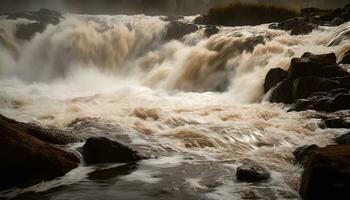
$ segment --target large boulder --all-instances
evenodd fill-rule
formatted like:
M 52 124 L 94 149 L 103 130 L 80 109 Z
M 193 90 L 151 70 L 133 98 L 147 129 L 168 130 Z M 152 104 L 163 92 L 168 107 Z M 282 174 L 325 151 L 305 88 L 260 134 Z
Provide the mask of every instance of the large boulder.
M 42 33 L 45 29 L 46 25 L 40 22 L 34 22 L 36 23 L 20 24 L 18 27 L 16 33 L 16 37 L 23 40 L 29 40 L 37 33 Z
M 314 30 L 318 28 L 318 25 L 313 23 L 305 22 L 303 22 L 294 27 L 293 28 L 291 31 L 291 35 L 306 35 L 310 33 Z
M 8 14 L 7 19 L 17 19 L 22 18 L 27 19 L 31 21 L 36 21 L 34 22 L 20 24 L 17 26 L 16 37 L 23 40 L 30 40 L 35 34 L 36 33 L 42 33 L 45 29 L 48 24 L 50 24 L 57 25 L 63 17 L 59 12 L 51 10 L 45 9 L 41 9 L 38 11 L 29 11 L 16 13 L 12 13 Z
M 51 143 L 52 144 L 63 145 L 73 143 L 80 142 L 83 140 L 82 139 L 70 132 L 53 128 L 42 127 L 38 125 L 31 123 L 24 123 L 13 120 L 1 115 L 0 114 L 0 119 L 16 127 L 17 130 L 23 131 L 45 142 Z
M 318 146 L 314 144 L 312 145 L 307 145 L 299 147 L 293 152 L 293 154 L 297 163 L 304 165 L 309 155 L 313 152 L 319 150 L 320 146 L 319 148 Z
M 304 200 L 337 199 L 341 200 L 349 199 L 350 195 L 349 193 L 350 189 L 350 145 L 333 145 L 322 148 L 317 151 L 312 152 L 310 156 L 308 157 L 302 177 L 300 192 L 301 195 Z
M 238 181 L 249 182 L 256 182 L 268 180 L 270 177 L 271 176 L 269 171 L 266 167 L 259 165 L 255 163 L 247 163 L 238 167 L 236 171 L 236 177 Z
M 269 101 L 279 103 L 294 104 L 288 111 L 300 111 L 312 109 L 313 110 L 330 112 L 347 109 L 350 109 L 350 94 L 349 87 L 350 73 L 337 65 L 335 53 L 316 55 L 309 53 L 305 53 L 299 58 L 292 58 L 287 77 L 282 70 L 269 71 L 266 76 L 264 85 L 265 93 L 273 86 L 277 85 L 270 94 Z
M 87 140 L 82 149 L 82 153 L 87 164 L 108 163 L 132 163 L 140 160 L 144 158 L 138 152 L 133 150 L 127 146 L 118 142 L 109 139 L 104 137 L 95 137 L 87 139 Z
M 170 40 L 175 39 L 177 40 L 188 34 L 189 34 L 198 30 L 198 26 L 194 24 L 190 24 L 178 21 L 172 21 L 167 25 L 167 29 L 165 37 L 166 40 Z
M 269 70 L 266 76 L 264 84 L 264 90 L 266 94 L 271 88 L 275 87 L 278 83 L 287 78 L 288 74 L 286 71 L 280 68 L 274 68 Z
M 0 120 L 0 159 L 1 163 L 0 168 L 0 190 L 7 189 L 15 186 L 22 187 L 44 181 L 53 179 L 64 175 L 71 170 L 77 167 L 79 163 L 79 159 L 75 154 L 62 150 L 47 143 L 33 136 L 24 130 L 9 122 L 1 117 Z

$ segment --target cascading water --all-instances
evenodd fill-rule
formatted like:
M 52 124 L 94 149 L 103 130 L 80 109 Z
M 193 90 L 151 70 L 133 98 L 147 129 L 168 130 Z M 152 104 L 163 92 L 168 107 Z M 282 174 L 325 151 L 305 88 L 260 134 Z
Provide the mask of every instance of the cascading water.
M 291 58 L 302 55 L 306 51 L 317 53 L 335 52 L 340 56 L 348 46 L 343 40 L 332 46 L 327 46 L 345 27 L 335 28 L 325 27 L 306 36 L 291 36 L 287 32 L 268 29 L 266 25 L 251 27 L 221 27 L 219 33 L 207 39 L 203 30 L 187 35 L 182 39 L 167 41 L 163 39 L 166 32 L 166 23 L 158 17 L 136 16 L 101 16 L 67 15 L 57 26 L 49 25 L 46 30 L 29 41 L 20 41 L 15 38 L 16 24 L 23 20 L 0 20 L 0 74 L 0 113 L 17 120 L 72 130 L 84 137 L 101 135 L 121 140 L 155 158 L 140 162 L 132 172 L 113 175 L 113 169 L 119 169 L 117 165 L 105 166 L 81 166 L 61 178 L 20 190 L 11 190 L 0 193 L 0 197 L 29 197 L 49 199 L 257 199 L 298 199 L 299 177 L 301 168 L 293 164 L 292 152 L 298 145 L 316 143 L 321 146 L 331 143 L 331 138 L 345 130 L 320 129 L 318 120 L 308 118 L 302 113 L 287 112 L 283 105 L 271 104 L 263 101 L 263 83 L 266 73 L 270 68 L 279 67 L 287 69 Z M 258 184 L 239 183 L 235 179 L 235 167 L 248 159 L 265 165 L 272 171 L 272 180 Z M 81 143 L 66 148 L 76 149 Z M 110 175 L 98 176 L 101 171 Z

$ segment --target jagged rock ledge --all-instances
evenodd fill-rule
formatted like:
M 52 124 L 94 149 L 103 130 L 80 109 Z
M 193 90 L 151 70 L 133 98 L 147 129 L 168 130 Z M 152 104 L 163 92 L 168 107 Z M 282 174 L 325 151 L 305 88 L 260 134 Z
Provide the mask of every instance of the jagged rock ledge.
M 299 58 L 293 58 L 288 71 L 278 68 L 272 69 L 266 74 L 264 88 L 266 93 L 269 92 L 269 101 L 277 103 L 292 104 L 288 112 L 297 111 L 315 110 L 319 112 L 308 115 L 310 117 L 323 119 L 325 127 L 332 128 L 350 128 L 350 73 L 346 70 L 342 68 L 340 64 L 350 64 L 348 58 L 350 50 L 343 57 L 338 65 L 336 56 L 333 53 L 320 55 L 315 55 L 310 53 L 306 53 Z M 339 145 L 332 145 L 321 148 L 316 145 L 304 146 L 298 148 L 293 152 L 297 164 L 301 164 L 305 169 L 302 176 L 300 192 L 301 197 L 305 200 L 334 199 L 348 199 L 350 186 L 350 144 L 349 133 L 336 138 L 335 141 Z
M 1 163 L 0 168 L 0 191 L 16 187 L 27 187 L 43 181 L 48 181 L 62 176 L 78 166 L 81 162 L 78 155 L 79 151 L 72 152 L 65 150 L 63 145 L 72 143 L 83 142 L 84 140 L 75 135 L 71 132 L 52 128 L 47 128 L 39 126 L 35 124 L 19 122 L 0 115 L 0 159 Z M 129 147 L 119 142 L 102 137 L 95 137 L 87 139 L 84 145 L 81 149 L 82 158 L 86 161 L 83 164 L 91 165 L 102 163 L 128 163 L 128 167 L 135 166 L 129 169 L 137 168 L 135 162 L 147 158 Z

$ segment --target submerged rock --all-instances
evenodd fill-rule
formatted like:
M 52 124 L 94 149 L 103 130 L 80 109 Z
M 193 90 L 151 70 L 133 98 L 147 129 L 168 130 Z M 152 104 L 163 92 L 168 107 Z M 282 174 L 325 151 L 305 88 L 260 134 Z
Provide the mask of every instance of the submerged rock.
M 220 30 L 215 26 L 207 26 L 204 30 L 204 32 L 205 36 L 209 38 L 210 37 L 213 35 L 217 34 Z
M 349 193 L 350 189 L 350 145 L 331 145 L 333 146 L 328 146 L 312 153 L 308 158 L 306 163 L 304 172 L 302 178 L 301 184 L 300 193 L 303 199 L 308 200 L 333 199 L 347 199 L 350 197 Z
M 236 175 L 237 180 L 247 182 L 257 182 L 266 180 L 270 178 L 270 173 L 266 167 L 253 163 L 249 163 L 240 166 L 237 168 Z
M 82 149 L 82 153 L 87 164 L 108 163 L 114 162 L 117 163 L 130 163 L 138 161 L 145 158 L 139 154 L 139 153 L 124 145 L 118 142 L 109 139 L 104 137 L 95 137 L 87 139 L 87 140 Z
M 62 176 L 71 170 L 77 167 L 79 163 L 79 158 L 75 156 L 75 154 L 64 151 L 49 144 L 33 136 L 24 129 L 19 127 L 14 123 L 10 123 L 4 117 L 0 117 L 0 159 L 1 163 L 0 168 L 0 190 L 7 189 L 15 186 L 20 187 L 37 183 L 42 181 L 49 180 Z

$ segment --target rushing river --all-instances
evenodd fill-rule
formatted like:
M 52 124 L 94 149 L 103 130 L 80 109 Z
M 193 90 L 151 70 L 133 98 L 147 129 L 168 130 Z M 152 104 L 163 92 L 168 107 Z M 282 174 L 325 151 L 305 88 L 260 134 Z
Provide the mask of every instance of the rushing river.
M 306 144 L 328 145 L 336 135 L 341 134 L 345 130 L 321 129 L 319 120 L 307 118 L 306 113 L 286 112 L 287 106 L 265 102 L 263 87 L 265 75 L 269 69 L 277 67 L 288 69 L 291 58 L 301 56 L 304 52 L 321 53 L 334 52 L 341 56 L 350 45 L 338 39 L 342 32 L 348 30 L 347 26 L 329 28 L 325 27 L 304 36 L 292 36 L 284 31 L 267 29 L 268 25 L 252 27 L 220 27 L 220 33 L 207 38 L 203 29 L 188 35 L 180 40 L 164 41 L 167 22 L 161 21 L 162 17 L 134 16 L 105 16 L 67 15 L 57 26 L 49 25 L 46 30 L 29 41 L 20 41 L 15 38 L 16 25 L 27 20 L 0 20 L 0 113 L 16 120 L 69 130 L 83 137 L 102 136 L 121 141 L 152 158 L 133 165 L 81 165 L 63 177 L 22 189 L 12 189 L 0 193 L 0 198 L 61 200 L 68 199 L 214 199 L 218 200 L 225 199 L 299 199 L 298 190 L 302 168 L 294 163 L 292 152 L 296 147 Z M 252 184 L 235 181 L 235 171 L 237 166 L 249 160 L 268 166 L 272 174 L 270 181 Z M 64 147 L 73 151 L 84 144 L 80 143 Z M 257 44 L 250 41 L 260 37 L 263 42 Z M 193 17 L 186 17 L 183 21 L 190 21 Z

